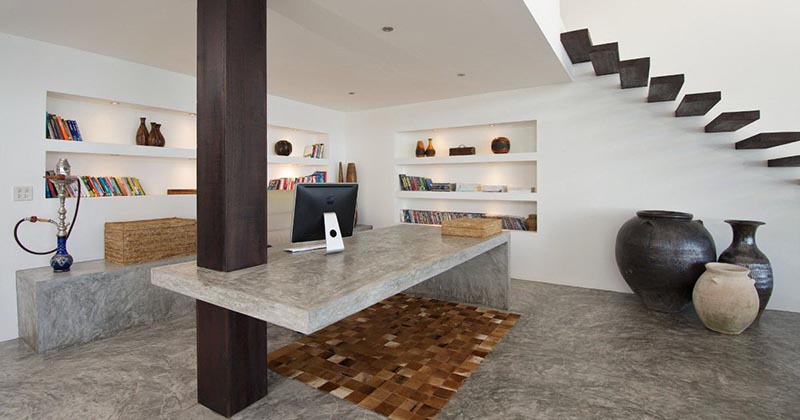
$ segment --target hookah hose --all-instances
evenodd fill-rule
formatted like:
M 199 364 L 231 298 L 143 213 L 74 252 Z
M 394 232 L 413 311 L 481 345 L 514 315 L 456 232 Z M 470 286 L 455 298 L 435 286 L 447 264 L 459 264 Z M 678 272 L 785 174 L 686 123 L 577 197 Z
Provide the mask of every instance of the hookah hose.
M 39 255 L 46 255 L 51 254 L 57 251 L 57 248 L 44 252 L 39 252 L 31 250 L 22 244 L 18 235 L 18 230 L 21 224 L 26 221 L 30 221 L 31 223 L 35 223 L 38 221 L 50 221 L 47 219 L 42 219 L 32 216 L 32 217 L 20 219 L 16 224 L 14 230 L 14 238 L 19 247 L 30 254 Z M 76 221 L 79 209 L 81 197 L 81 186 L 79 181 L 78 184 L 78 191 L 75 212 L 66 237 L 69 238 Z

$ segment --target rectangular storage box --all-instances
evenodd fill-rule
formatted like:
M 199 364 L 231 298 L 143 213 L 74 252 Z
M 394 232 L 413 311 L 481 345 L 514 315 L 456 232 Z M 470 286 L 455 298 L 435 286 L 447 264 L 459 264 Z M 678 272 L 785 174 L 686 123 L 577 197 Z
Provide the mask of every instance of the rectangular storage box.
M 471 147 L 461 146 L 463 147 L 451 148 L 449 150 L 449 156 L 476 155 L 476 151 L 475 147 Z
M 498 219 L 470 218 L 460 218 L 458 219 L 442 221 L 442 235 L 473 237 L 483 238 L 497 234 L 502 231 L 502 221 Z
M 161 260 L 174 257 L 192 255 L 196 254 L 197 240 L 197 234 L 196 219 L 168 218 L 148 220 L 105 223 L 105 257 L 106 261 L 127 265 Z

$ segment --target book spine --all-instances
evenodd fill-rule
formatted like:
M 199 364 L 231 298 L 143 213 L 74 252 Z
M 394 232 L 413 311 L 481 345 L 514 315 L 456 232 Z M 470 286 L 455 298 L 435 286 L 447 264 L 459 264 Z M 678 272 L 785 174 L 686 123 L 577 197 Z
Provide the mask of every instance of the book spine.
M 144 189 L 142 187 L 138 179 L 139 178 L 133 178 L 134 182 L 142 196 L 146 195 L 146 193 Z

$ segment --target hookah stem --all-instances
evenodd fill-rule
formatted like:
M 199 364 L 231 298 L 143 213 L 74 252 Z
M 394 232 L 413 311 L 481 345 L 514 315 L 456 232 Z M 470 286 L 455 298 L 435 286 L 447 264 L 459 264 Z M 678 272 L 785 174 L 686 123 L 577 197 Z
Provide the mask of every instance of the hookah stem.
M 21 224 L 26 220 L 23 218 L 15 224 L 14 233 L 14 238 L 19 247 L 31 254 L 38 255 L 46 255 L 51 254 L 57 251 L 57 248 L 44 252 L 39 252 L 31 250 L 22 244 L 18 236 L 18 229 Z M 78 192 L 76 200 L 76 206 L 74 215 L 67 234 L 66 238 L 69 238 L 76 221 L 79 209 L 81 197 L 81 186 L 79 181 L 78 184 Z

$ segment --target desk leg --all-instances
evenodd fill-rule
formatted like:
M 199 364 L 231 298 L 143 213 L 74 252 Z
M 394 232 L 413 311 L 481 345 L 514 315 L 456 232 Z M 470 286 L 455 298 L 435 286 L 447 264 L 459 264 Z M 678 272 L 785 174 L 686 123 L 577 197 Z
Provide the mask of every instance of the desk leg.
M 266 395 L 267 391 L 267 369 L 266 322 L 198 300 L 196 304 L 197 334 L 198 402 L 219 414 L 230 417 Z
M 414 295 L 441 300 L 465 303 L 499 309 L 508 309 L 510 281 L 508 269 L 509 265 L 509 244 L 503 244 L 491 250 L 477 256 L 447 271 L 421 283 L 405 291 Z

